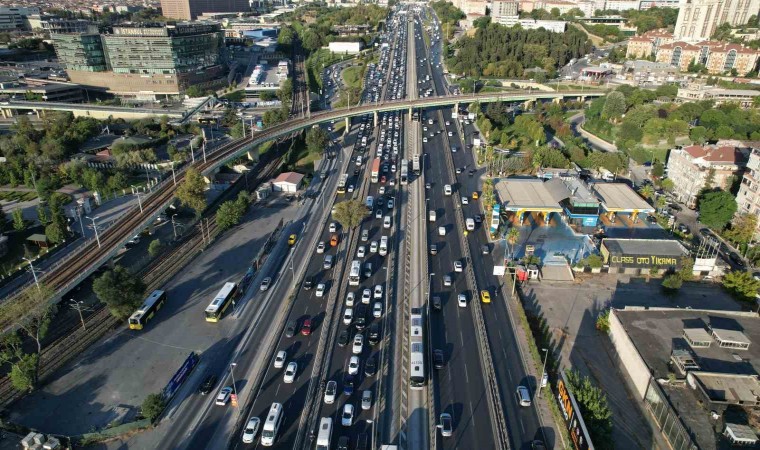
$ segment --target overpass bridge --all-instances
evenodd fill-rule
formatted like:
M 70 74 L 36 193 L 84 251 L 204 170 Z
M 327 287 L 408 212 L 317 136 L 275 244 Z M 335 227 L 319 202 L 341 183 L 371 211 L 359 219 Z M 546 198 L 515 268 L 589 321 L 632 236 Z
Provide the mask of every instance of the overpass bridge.
M 16 115 L 21 111 L 31 111 L 39 117 L 46 111 L 62 111 L 71 112 L 76 117 L 90 117 L 102 120 L 110 117 L 134 120 L 152 116 L 165 116 L 183 121 L 190 116 L 184 109 L 141 108 L 135 107 L 111 106 L 83 103 L 81 104 L 69 103 L 24 101 L 13 100 L 0 103 L 0 112 L 3 118 L 10 118 Z M 197 107 L 192 112 L 196 112 L 201 108 Z M 207 100 L 200 105 L 206 105 Z
M 125 212 L 117 222 L 101 234 L 98 243 L 89 241 L 58 264 L 60 269 L 43 274 L 39 281 L 48 285 L 56 293 L 51 301 L 56 302 L 78 284 L 117 253 L 135 233 L 151 224 L 160 213 L 166 209 L 173 200 L 177 188 L 184 179 L 187 168 L 192 166 L 205 175 L 212 173 L 228 162 L 264 143 L 319 124 L 339 120 L 348 120 L 352 117 L 389 111 L 448 106 L 478 102 L 517 102 L 529 104 L 539 101 L 558 101 L 564 99 L 576 99 L 581 100 L 606 95 L 601 91 L 580 91 L 546 92 L 517 91 L 494 93 L 432 97 L 409 100 L 386 101 L 349 108 L 321 112 L 290 120 L 271 127 L 251 137 L 236 140 L 203 155 L 196 151 L 195 164 L 185 164 L 175 172 L 176 178 L 168 176 L 143 199 L 141 209 L 136 206 Z M 18 292 L 8 297 L 16 296 Z

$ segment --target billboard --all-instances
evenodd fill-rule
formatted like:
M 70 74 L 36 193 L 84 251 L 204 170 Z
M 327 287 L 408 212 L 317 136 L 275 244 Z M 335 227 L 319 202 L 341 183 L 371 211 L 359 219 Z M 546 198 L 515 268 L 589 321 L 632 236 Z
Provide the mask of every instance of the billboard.
M 173 397 L 173 396 L 182 384 L 199 362 L 199 356 L 192 351 L 180 368 L 178 370 L 171 379 L 163 391 L 163 398 L 167 401 Z
M 583 420 L 577 403 L 569 387 L 564 371 L 561 371 L 557 386 L 557 390 L 556 394 L 558 403 L 575 450 L 593 450 L 594 448 Z

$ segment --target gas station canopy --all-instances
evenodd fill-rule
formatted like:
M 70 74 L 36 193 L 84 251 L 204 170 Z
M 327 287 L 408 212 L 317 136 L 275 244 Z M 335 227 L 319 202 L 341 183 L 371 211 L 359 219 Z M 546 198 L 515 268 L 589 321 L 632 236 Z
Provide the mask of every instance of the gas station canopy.
M 495 184 L 495 188 L 503 208 L 508 211 L 529 211 L 552 212 L 561 212 L 562 209 L 555 197 L 548 189 L 544 181 L 540 179 L 531 179 L 510 178 L 500 180 Z
M 621 213 L 639 213 L 643 212 L 650 213 L 655 211 L 655 208 L 638 195 L 634 190 L 624 183 L 606 183 L 600 182 L 592 185 L 591 188 L 593 192 L 600 200 L 604 209 L 608 212 Z

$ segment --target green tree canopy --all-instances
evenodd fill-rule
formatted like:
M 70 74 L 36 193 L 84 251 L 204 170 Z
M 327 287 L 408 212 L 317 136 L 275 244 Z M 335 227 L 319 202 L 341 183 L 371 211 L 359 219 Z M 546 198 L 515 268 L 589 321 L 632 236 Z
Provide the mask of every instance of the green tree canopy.
M 141 406 L 141 412 L 142 416 L 148 419 L 153 422 L 157 419 L 166 407 L 166 403 L 164 398 L 162 394 L 158 393 L 154 393 L 148 395 L 143 402 Z
M 368 213 L 366 206 L 361 202 L 363 201 L 351 199 L 335 204 L 335 211 L 333 216 L 341 225 L 346 230 L 355 228 L 359 226 L 367 215 Z
M 602 117 L 606 119 L 614 121 L 620 118 L 626 112 L 626 101 L 622 92 L 614 91 L 606 96 L 606 99 L 604 104 L 604 108 L 602 112 Z
M 308 151 L 313 154 L 322 154 L 327 146 L 329 142 L 329 135 L 323 128 L 319 127 L 312 127 L 307 131 L 305 139 Z
M 126 320 L 142 302 L 146 286 L 139 277 L 131 273 L 124 267 L 118 265 L 112 270 L 108 271 L 93 281 L 93 290 L 99 299 L 106 305 L 113 316 L 120 320 Z
M 611 449 L 615 447 L 612 441 L 612 413 L 609 408 L 606 396 L 603 390 L 593 385 L 589 377 L 581 376 L 578 371 L 569 370 L 566 373 L 570 388 L 578 404 L 587 427 L 596 448 L 605 449 Z
M 188 207 L 195 211 L 197 217 L 199 217 L 207 206 L 205 194 L 206 183 L 203 177 L 197 169 L 191 167 L 187 170 L 184 180 L 177 190 L 177 197 L 183 205 Z
M 722 230 L 731 219 L 737 210 L 737 206 L 735 198 L 731 193 L 721 190 L 708 191 L 700 195 L 698 203 L 700 215 L 700 221 L 709 227 L 718 230 Z
M 756 280 L 750 272 L 742 271 L 737 271 L 728 272 L 723 278 L 722 284 L 728 291 L 738 299 L 744 301 L 750 301 L 754 302 L 760 288 L 760 280 Z

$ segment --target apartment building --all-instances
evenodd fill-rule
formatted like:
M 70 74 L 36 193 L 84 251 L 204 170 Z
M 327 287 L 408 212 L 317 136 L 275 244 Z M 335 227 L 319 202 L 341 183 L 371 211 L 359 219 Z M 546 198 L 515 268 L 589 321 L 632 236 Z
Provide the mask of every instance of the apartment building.
M 686 40 L 700 40 L 709 39 L 713 34 L 718 26 L 726 22 L 733 26 L 744 25 L 752 15 L 756 15 L 760 9 L 760 0 L 682 0 L 679 4 L 679 13 L 675 28 L 675 38 Z
M 647 58 L 651 55 L 655 55 L 661 45 L 672 43 L 675 37 L 670 33 L 663 29 L 649 31 L 641 35 L 630 38 L 627 45 L 626 58 L 630 59 Z
M 661 45 L 656 52 L 656 61 L 670 64 L 678 68 L 682 71 L 686 71 L 691 63 L 704 65 L 707 69 L 708 73 L 716 75 L 729 74 L 735 69 L 737 76 L 744 76 L 756 68 L 760 59 L 760 51 L 738 44 L 708 41 L 693 43 L 678 41 Z
M 248 0 L 161 0 L 162 13 L 164 17 L 181 20 L 196 20 L 200 14 L 214 12 L 227 13 L 250 12 L 251 8 Z
M 691 208 L 695 208 L 697 197 L 703 188 L 710 187 L 717 187 L 725 190 L 729 189 L 734 176 L 740 177 L 747 163 L 747 156 L 741 149 L 731 146 L 705 146 L 693 145 L 688 147 L 672 149 L 670 153 L 667 164 L 668 172 L 668 178 L 672 180 L 674 185 L 674 194 L 679 201 L 684 203 Z
M 755 214 L 753 215 L 760 217 L 760 143 L 758 143 L 759 147 L 753 149 L 749 156 L 747 164 L 736 199 L 738 208 L 736 212 L 741 213 Z M 755 240 L 760 239 L 760 220 L 758 223 L 755 232 Z

